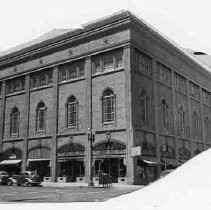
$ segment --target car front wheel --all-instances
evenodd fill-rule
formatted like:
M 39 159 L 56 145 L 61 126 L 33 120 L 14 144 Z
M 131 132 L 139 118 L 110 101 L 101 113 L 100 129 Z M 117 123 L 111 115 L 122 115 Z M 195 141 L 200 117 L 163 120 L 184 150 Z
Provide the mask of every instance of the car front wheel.
M 8 181 L 7 184 L 8 186 L 12 186 L 13 185 L 12 181 Z
M 29 185 L 28 181 L 25 181 L 23 185 L 26 187 L 30 186 Z

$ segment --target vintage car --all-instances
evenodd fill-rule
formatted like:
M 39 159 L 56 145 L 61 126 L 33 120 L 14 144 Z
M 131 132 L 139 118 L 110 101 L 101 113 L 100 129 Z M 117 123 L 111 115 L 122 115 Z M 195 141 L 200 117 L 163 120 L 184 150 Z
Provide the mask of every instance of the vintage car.
M 22 173 L 18 175 L 14 175 L 10 177 L 9 178 L 7 184 L 7 185 L 12 186 L 12 185 L 25 186 L 32 186 L 39 185 L 41 182 L 41 180 L 38 174 L 34 171 L 26 171 L 22 172 Z
M 0 184 L 7 184 L 7 183 L 9 176 L 7 173 L 8 172 L 2 171 L 0 171 Z

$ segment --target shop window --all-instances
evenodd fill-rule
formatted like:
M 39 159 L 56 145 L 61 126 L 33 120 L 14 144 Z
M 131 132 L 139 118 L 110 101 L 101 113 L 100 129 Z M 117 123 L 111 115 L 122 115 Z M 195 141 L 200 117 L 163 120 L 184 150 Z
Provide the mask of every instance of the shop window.
M 16 78 L 12 80 L 9 80 L 6 84 L 6 94 L 10 94 L 20 92 L 25 90 L 25 77 L 19 77 L 21 78 Z
M 211 135 L 211 130 L 210 132 L 211 128 L 210 125 L 211 125 L 210 121 L 208 117 L 206 117 L 205 120 L 204 124 L 205 128 L 205 138 L 207 142 L 210 141 Z
M 147 123 L 148 121 L 148 113 L 147 115 L 148 111 L 148 101 L 147 96 L 145 90 L 142 90 L 140 97 L 141 113 L 141 122 L 143 123 Z
M 169 120 L 168 111 L 169 113 L 168 108 L 169 110 L 167 103 L 165 99 L 163 99 L 162 102 L 162 123 L 164 130 L 168 130 L 169 128 Z
M 15 107 L 12 109 L 11 118 L 10 131 L 11 135 L 18 134 L 19 126 L 19 121 L 20 113 L 17 107 Z
M 115 120 L 115 108 L 116 104 L 115 100 L 115 96 L 112 90 L 110 89 L 108 89 L 104 91 L 102 98 L 102 111 L 103 123 L 107 123 L 114 122 Z
M 179 105 L 178 112 L 178 124 L 179 134 L 180 136 L 184 136 L 185 132 L 185 113 L 184 109 L 182 105 Z
M 46 115 L 47 109 L 44 103 L 45 102 L 40 102 L 37 107 L 37 113 L 36 118 L 37 116 L 36 123 L 36 130 L 39 131 L 44 131 L 45 129 L 46 119 Z
M 70 96 L 67 101 L 66 107 L 67 111 L 67 127 L 73 127 L 77 126 L 77 120 L 78 116 L 77 118 L 78 112 L 78 104 L 76 99 L 75 96 Z
M 141 52 L 137 51 L 137 67 L 138 71 L 146 75 L 151 76 L 152 74 L 152 58 L 145 54 Z
M 192 117 L 193 127 L 193 137 L 194 139 L 198 139 L 199 137 L 199 119 L 197 113 L 198 112 L 194 112 Z
M 52 69 L 47 69 L 49 70 L 44 70 L 39 72 L 33 73 L 31 76 L 31 88 L 36 88 L 48 85 L 52 83 L 53 83 L 53 73 Z
M 83 60 L 79 60 L 81 61 L 77 61 L 60 65 L 59 68 L 59 80 L 60 82 L 65 81 L 66 81 L 78 78 L 84 77 L 85 71 L 85 61 Z

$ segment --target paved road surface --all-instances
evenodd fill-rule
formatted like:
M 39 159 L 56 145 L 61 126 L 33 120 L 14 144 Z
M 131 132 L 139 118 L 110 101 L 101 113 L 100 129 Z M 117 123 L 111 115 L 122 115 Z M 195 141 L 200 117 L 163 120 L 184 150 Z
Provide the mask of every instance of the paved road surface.
M 50 187 L 26 187 L 12 186 L 8 186 L 0 185 L 0 203 L 26 203 L 37 202 L 35 203 L 55 202 L 59 203 L 64 202 L 92 202 L 105 201 L 111 198 L 119 196 L 123 194 L 131 192 L 137 190 L 137 186 L 135 187 L 131 186 L 131 187 L 125 186 L 127 187 L 121 187 L 99 188 L 77 187 Z

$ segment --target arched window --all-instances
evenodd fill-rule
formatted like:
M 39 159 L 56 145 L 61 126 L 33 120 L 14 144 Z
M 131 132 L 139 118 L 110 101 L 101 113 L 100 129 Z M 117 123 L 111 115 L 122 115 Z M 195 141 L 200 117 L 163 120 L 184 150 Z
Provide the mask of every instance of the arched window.
M 168 107 L 167 103 L 165 99 L 163 99 L 162 102 L 162 124 L 164 129 L 168 129 L 169 127 L 168 111 Z
M 143 123 L 147 123 L 148 119 L 147 112 L 147 107 L 148 109 L 147 104 L 147 96 L 145 90 L 142 90 L 140 98 L 141 102 L 140 100 L 141 104 L 141 122 Z
M 115 100 L 115 96 L 112 90 L 110 89 L 108 89 L 104 91 L 102 97 L 102 113 L 103 123 L 112 122 L 116 121 L 115 120 L 115 105 L 116 107 Z
M 78 108 L 77 101 L 75 97 L 76 96 L 71 95 L 73 96 L 71 96 L 68 98 L 66 108 L 67 106 L 67 127 L 75 127 L 77 124 L 77 118 Z
M 45 130 L 46 118 L 46 107 L 44 103 L 44 102 L 41 101 L 38 105 L 37 108 L 37 115 L 36 126 L 37 124 L 36 128 L 38 128 L 35 130 L 39 131 L 43 131 Z
M 211 129 L 210 125 L 210 121 L 208 117 L 206 117 L 205 120 L 204 124 L 205 128 L 205 137 L 206 141 L 209 141 L 210 137 L 210 131 L 211 133 L 210 129 Z
M 193 121 L 192 119 L 193 123 L 193 138 L 196 139 L 199 137 L 199 121 L 198 116 L 196 110 L 193 114 Z
M 11 124 L 10 129 L 11 127 L 10 131 L 11 129 L 11 135 L 16 134 L 18 134 L 19 126 L 19 115 L 20 115 L 19 111 L 17 107 L 15 107 L 12 109 L 11 116 Z
M 178 112 L 178 124 L 179 134 L 182 136 L 184 136 L 185 130 L 185 110 L 184 112 L 183 106 L 179 105 Z

